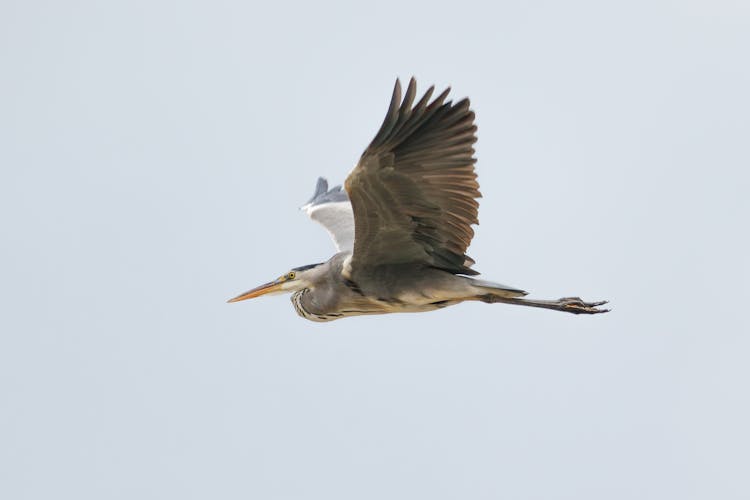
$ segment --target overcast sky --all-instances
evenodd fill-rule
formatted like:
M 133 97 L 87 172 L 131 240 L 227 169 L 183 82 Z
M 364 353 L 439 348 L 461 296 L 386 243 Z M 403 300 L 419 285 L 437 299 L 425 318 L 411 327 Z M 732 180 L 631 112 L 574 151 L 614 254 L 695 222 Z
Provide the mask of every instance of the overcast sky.
M 0 495 L 4 499 L 460 499 L 750 499 L 750 370 L 748 202 L 750 155 L 750 8 L 745 1 L 517 2 L 308 2 L 2 1 L 0 10 Z M 588 318 L 508 305 L 465 304 L 431 313 L 350 318 L 320 325 L 298 318 L 286 296 L 226 304 L 226 299 L 299 266 L 324 260 L 334 252 L 327 234 L 297 210 L 311 195 L 319 174 L 341 183 L 382 121 L 395 78 L 415 75 L 421 92 L 431 84 L 471 98 L 479 128 L 476 148 L 481 189 L 480 224 L 469 252 L 485 278 L 529 290 L 535 299 L 573 295 L 611 301 L 613 313 Z

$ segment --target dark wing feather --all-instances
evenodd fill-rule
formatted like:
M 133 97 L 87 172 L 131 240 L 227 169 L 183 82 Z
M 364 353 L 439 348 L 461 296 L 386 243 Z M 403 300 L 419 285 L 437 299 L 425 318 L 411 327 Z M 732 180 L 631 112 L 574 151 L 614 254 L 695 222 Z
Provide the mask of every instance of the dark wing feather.
M 344 183 L 354 210 L 355 236 L 351 266 L 352 272 L 371 270 L 384 265 L 421 264 L 439 268 L 458 274 L 478 274 L 467 266 L 474 262 L 465 253 L 474 234 L 471 224 L 477 224 L 479 190 L 474 168 L 473 145 L 476 140 L 474 118 L 467 98 L 455 104 L 447 100 L 448 88 L 430 103 L 434 86 L 415 104 L 416 82 L 412 77 L 402 103 L 400 83 L 397 79 L 389 108 L 382 126 Z

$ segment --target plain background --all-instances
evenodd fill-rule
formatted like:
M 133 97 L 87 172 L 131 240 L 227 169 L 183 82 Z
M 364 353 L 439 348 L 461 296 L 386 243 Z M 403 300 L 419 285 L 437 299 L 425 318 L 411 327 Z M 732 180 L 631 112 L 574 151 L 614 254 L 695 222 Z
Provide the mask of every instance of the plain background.
M 0 497 L 7 499 L 402 499 L 750 499 L 749 245 L 750 9 L 746 1 L 512 2 L 176 2 L 4 1 L 0 5 L 0 311 Z M 334 250 L 325 233 L 296 209 L 308 199 L 320 174 L 340 184 L 383 119 L 394 80 L 414 75 L 423 89 L 452 85 L 454 97 L 471 96 L 479 128 L 478 171 L 484 197 L 472 254 L 485 278 L 524 288 L 540 299 L 572 295 L 612 301 L 611 314 L 588 318 L 503 305 L 465 304 L 433 313 L 354 318 L 320 325 L 297 318 L 287 298 L 273 297 L 229 305 L 224 300 L 298 266 L 326 259 Z

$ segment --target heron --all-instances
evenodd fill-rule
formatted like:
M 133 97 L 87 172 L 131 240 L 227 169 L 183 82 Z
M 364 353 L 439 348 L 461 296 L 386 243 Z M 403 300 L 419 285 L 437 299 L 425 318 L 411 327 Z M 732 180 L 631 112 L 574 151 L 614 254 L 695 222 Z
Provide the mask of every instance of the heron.
M 320 224 L 330 233 L 337 251 L 328 261 L 294 268 L 275 279 L 228 300 L 234 303 L 260 296 L 292 292 L 291 300 L 297 313 L 305 319 L 322 322 L 358 315 L 432 311 L 467 301 L 521 305 L 580 314 L 597 314 L 609 311 L 600 307 L 608 301 L 585 302 L 578 297 L 567 297 L 556 300 L 533 300 L 526 298 L 527 292 L 518 288 L 476 278 L 475 262 L 465 253 L 474 235 L 472 225 L 478 224 L 478 200 L 481 196 L 475 168 L 474 147 L 477 129 L 468 97 L 455 102 L 448 100 L 449 87 L 432 100 L 436 87 L 430 87 L 415 104 L 417 82 L 412 77 L 403 98 L 400 80 L 396 81 L 384 121 L 343 184 L 329 189 L 326 179 L 319 178 L 312 198 L 302 207 L 309 217 Z

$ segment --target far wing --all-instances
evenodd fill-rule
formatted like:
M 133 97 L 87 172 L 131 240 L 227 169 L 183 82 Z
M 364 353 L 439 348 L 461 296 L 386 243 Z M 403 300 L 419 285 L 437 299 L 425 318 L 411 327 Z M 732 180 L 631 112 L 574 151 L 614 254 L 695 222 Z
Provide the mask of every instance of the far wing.
M 315 193 L 308 203 L 301 207 L 311 219 L 322 225 L 330 233 L 338 252 L 352 251 L 354 242 L 354 220 L 352 206 L 346 193 L 341 186 L 335 186 L 329 190 L 327 180 L 321 177 L 317 182 Z

